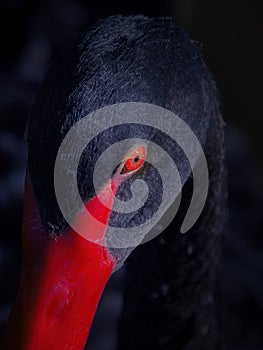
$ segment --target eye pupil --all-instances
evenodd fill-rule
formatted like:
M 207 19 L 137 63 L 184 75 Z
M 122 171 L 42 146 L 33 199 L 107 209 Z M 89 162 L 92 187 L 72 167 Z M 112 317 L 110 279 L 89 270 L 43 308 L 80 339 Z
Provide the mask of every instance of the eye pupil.
M 121 169 L 121 174 L 130 172 L 134 171 L 138 169 L 144 164 L 146 157 L 146 151 L 144 147 L 145 146 L 142 146 L 138 148 L 126 161 L 124 165 L 122 171 Z

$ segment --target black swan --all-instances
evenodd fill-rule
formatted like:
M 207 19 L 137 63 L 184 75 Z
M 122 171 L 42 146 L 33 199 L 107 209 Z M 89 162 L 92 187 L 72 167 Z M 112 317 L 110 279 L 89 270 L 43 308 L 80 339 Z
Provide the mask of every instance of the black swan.
M 28 155 L 23 226 L 23 264 L 19 292 L 2 339 L 1 349 L 71 349 L 75 350 L 84 348 L 100 296 L 112 272 L 121 266 L 135 247 L 110 247 L 93 243 L 104 238 L 106 234 L 99 225 L 109 224 L 114 227 L 133 227 L 150 218 L 160 205 L 162 180 L 148 160 L 151 155 L 144 143 L 131 145 L 132 152 L 112 170 L 112 178 L 102 184 L 101 193 L 106 193 L 107 206 L 103 205 L 95 193 L 92 174 L 99 156 L 112 144 L 126 139 L 147 140 L 157 144 L 166 151 L 177 165 L 183 186 L 180 208 L 172 222 L 158 237 L 136 248 L 128 260 L 128 269 L 118 349 L 159 349 L 212 350 L 221 348 L 218 282 L 220 269 L 221 233 L 225 216 L 225 181 L 223 135 L 224 124 L 220 111 L 220 102 L 214 81 L 203 60 L 200 47 L 168 18 L 153 19 L 142 16 L 113 16 L 99 22 L 59 56 L 49 71 L 30 114 L 26 132 Z M 97 224 L 86 222 L 79 212 L 76 219 L 80 226 L 95 232 L 91 242 L 78 235 L 67 223 L 58 204 L 54 186 L 54 169 L 60 145 L 73 125 L 91 113 L 105 107 L 124 103 L 140 103 L 157 106 L 178 115 L 192 130 L 203 148 L 207 160 L 209 175 L 208 196 L 203 210 L 197 221 L 187 233 L 181 234 L 180 230 L 192 198 L 194 183 L 189 160 L 175 141 L 165 133 L 148 125 L 128 123 L 112 126 L 92 139 L 81 155 L 77 173 L 79 192 L 87 207 L 97 219 Z M 117 213 L 111 209 L 116 198 L 125 202 L 132 198 L 131 186 L 136 177 L 148 183 L 149 193 L 144 206 L 135 213 Z M 102 124 L 95 112 L 93 116 L 95 125 Z M 112 188 L 111 197 L 107 197 L 108 186 Z M 66 178 L 69 171 L 66 167 L 63 171 Z M 73 154 L 76 145 L 71 144 Z

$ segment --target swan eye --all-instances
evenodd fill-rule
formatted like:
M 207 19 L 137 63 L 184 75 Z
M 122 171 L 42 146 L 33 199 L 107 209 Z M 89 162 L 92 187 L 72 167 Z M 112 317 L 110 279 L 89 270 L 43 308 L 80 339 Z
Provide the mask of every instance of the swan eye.
M 140 146 L 127 158 L 121 171 L 121 174 L 125 174 L 138 170 L 144 164 L 146 157 L 146 150 L 144 146 Z

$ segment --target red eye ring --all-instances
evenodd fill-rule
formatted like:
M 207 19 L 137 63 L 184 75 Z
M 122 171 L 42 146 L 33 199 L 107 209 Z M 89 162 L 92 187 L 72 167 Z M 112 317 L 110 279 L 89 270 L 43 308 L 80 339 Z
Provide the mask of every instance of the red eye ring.
M 139 146 L 126 161 L 122 169 L 121 173 L 127 173 L 132 172 L 139 169 L 143 164 L 145 162 L 146 156 L 146 150 L 144 146 Z

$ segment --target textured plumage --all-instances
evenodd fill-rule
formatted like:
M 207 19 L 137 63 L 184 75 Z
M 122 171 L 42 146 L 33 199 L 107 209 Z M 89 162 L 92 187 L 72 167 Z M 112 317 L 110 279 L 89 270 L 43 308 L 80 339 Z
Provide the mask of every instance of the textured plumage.
M 55 202 L 53 185 L 53 169 L 58 147 L 67 132 L 74 123 L 92 111 L 110 104 L 132 101 L 146 102 L 162 106 L 178 114 L 194 131 L 202 145 L 205 145 L 208 131 L 212 119 L 220 114 L 217 93 L 214 83 L 202 59 L 200 48 L 188 38 L 186 34 L 172 23 L 170 19 L 149 19 L 143 16 L 129 17 L 115 16 L 100 22 L 86 33 L 70 48 L 62 53 L 52 67 L 35 102 L 28 124 L 29 170 L 32 176 L 35 193 L 39 202 L 44 225 L 51 225 L 58 234 L 64 224 Z M 81 193 L 89 193 L 92 197 L 92 178 L 93 168 L 97 157 L 107 145 L 117 138 L 124 139 L 131 134 L 144 135 L 149 139 L 160 138 L 157 133 L 142 129 L 138 126 L 129 130 L 122 128 L 95 139 L 88 149 L 79 167 L 81 176 L 79 183 Z M 180 153 L 177 165 L 182 172 L 190 166 Z M 165 147 L 170 141 L 161 139 L 160 143 Z M 173 153 L 178 152 L 178 146 Z
M 225 189 L 223 137 L 223 123 L 219 108 L 219 101 L 215 84 L 203 60 L 199 46 L 188 38 L 184 31 L 174 25 L 169 18 L 151 19 L 141 16 L 124 17 L 114 16 L 100 22 L 60 55 L 52 67 L 34 104 L 28 123 L 27 140 L 29 149 L 28 169 L 39 208 L 42 226 L 52 235 L 61 235 L 67 226 L 57 204 L 53 183 L 53 170 L 58 147 L 71 126 L 90 112 L 107 105 L 123 102 L 145 102 L 165 107 L 180 116 L 192 129 L 203 147 L 207 158 L 210 176 L 209 195 L 203 213 L 193 228 L 185 235 L 179 234 L 179 228 L 190 200 L 193 188 L 189 163 L 179 146 L 160 132 L 144 126 L 133 125 L 113 128 L 94 138 L 84 152 L 79 165 L 79 187 L 83 200 L 89 200 L 94 194 L 92 179 L 93 169 L 98 156 L 114 141 L 132 137 L 141 137 L 155 142 L 167 150 L 177 165 L 183 182 L 183 201 L 176 217 L 166 231 L 153 241 L 137 248 L 129 260 L 125 298 L 119 345 L 119 350 L 140 349 L 160 349 L 211 350 L 220 348 L 220 320 L 218 306 L 218 280 L 220 269 L 220 246 L 222 226 L 225 215 Z M 154 210 L 154 204 L 158 202 L 158 175 L 154 176 L 154 169 L 150 167 L 139 176 L 151 182 L 152 195 L 145 218 Z M 131 225 L 137 216 L 111 216 L 111 222 L 122 226 Z M 122 199 L 129 198 L 129 181 L 116 194 Z M 127 253 L 112 248 L 111 253 L 115 256 L 127 257 Z

